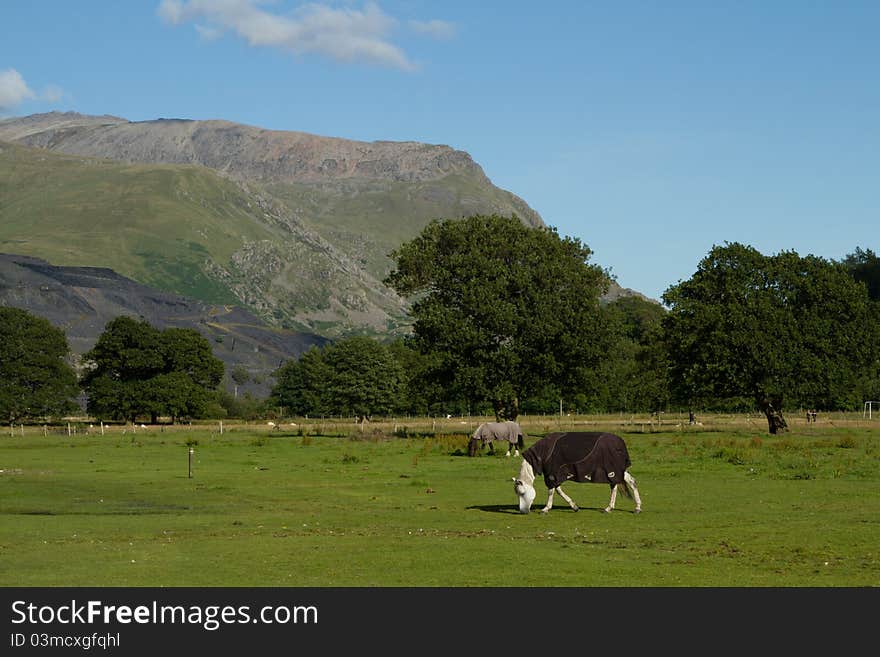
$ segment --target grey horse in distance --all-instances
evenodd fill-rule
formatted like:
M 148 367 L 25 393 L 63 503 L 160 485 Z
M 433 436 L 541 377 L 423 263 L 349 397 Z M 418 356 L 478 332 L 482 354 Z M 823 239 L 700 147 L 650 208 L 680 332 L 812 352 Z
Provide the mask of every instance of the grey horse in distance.
M 498 441 L 504 441 L 508 444 L 505 456 L 510 456 L 513 448 L 515 456 L 519 456 L 519 450 L 524 448 L 525 433 L 517 422 L 508 420 L 500 422 L 488 422 L 480 424 L 471 436 L 468 447 L 468 456 L 475 456 L 480 447 L 488 446 L 490 453 L 494 453 L 493 442 Z

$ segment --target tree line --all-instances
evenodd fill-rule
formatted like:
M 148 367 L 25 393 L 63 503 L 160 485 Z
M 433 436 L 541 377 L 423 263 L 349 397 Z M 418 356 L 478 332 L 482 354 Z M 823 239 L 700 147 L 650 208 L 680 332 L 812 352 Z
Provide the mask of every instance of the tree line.
M 411 302 L 412 332 L 392 342 L 361 336 L 340 339 L 281 364 L 269 398 L 252 402 L 251 410 L 282 408 L 287 415 L 369 417 L 376 415 L 494 414 L 498 419 L 515 419 L 520 413 L 554 413 L 562 406 L 582 412 L 661 411 L 669 409 L 762 410 L 772 433 L 786 429 L 784 411 L 796 408 L 831 410 L 859 408 L 863 401 L 880 399 L 880 261 L 873 251 L 858 248 L 839 262 L 789 251 L 767 256 L 744 244 L 715 245 L 700 262 L 693 276 L 666 289 L 662 305 L 633 295 L 602 302 L 612 279 L 608 271 L 590 262 L 592 251 L 577 238 L 560 237 L 554 228 L 528 228 L 515 217 L 477 215 L 461 219 L 432 221 L 419 235 L 390 254 L 394 264 L 384 283 Z M 110 321 L 92 349 L 83 356 L 80 376 L 72 370 L 64 332 L 22 310 L 0 307 L 0 414 L 9 422 L 71 413 L 75 396 L 85 393 L 87 412 L 96 418 L 114 420 L 198 418 L 239 411 L 219 389 L 224 365 L 212 355 L 209 342 L 194 329 L 158 329 L 141 320 L 122 316 Z

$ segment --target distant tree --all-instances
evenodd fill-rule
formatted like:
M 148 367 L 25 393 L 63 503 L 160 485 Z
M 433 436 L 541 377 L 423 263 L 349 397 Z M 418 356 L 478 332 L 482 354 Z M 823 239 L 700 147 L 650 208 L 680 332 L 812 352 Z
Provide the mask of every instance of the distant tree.
M 325 387 L 325 402 L 333 413 L 356 416 L 361 422 L 376 414 L 387 414 L 393 411 L 401 399 L 404 379 L 401 366 L 388 347 L 369 337 L 358 336 L 337 341 L 325 347 L 323 357 L 325 365 L 330 374 Z
M 81 382 L 88 396 L 87 407 L 88 412 L 99 419 L 127 419 L 133 422 L 139 413 L 153 414 L 158 404 L 154 399 L 145 399 L 145 391 L 142 384 L 161 373 L 164 365 L 160 345 L 160 331 L 145 321 L 139 321 L 126 316 L 120 316 L 109 322 L 91 350 L 82 356 L 87 368 Z
M 238 388 L 244 385 L 251 380 L 251 376 L 248 370 L 244 366 L 239 364 L 232 369 L 230 376 L 235 387 L 234 390 L 234 396 L 238 397 Z
M 188 328 L 168 328 L 161 332 L 161 349 L 164 363 L 162 374 L 156 376 L 152 381 L 166 396 L 164 403 L 158 407 L 158 413 L 150 413 L 154 423 L 158 415 L 169 415 L 173 422 L 182 417 L 204 418 L 208 405 L 216 393 L 225 371 L 224 363 L 214 356 L 209 341 L 196 330 Z
M 389 344 L 388 348 L 400 366 L 402 377 L 402 391 L 396 410 L 401 413 L 425 416 L 441 415 L 450 412 L 461 412 L 462 408 L 466 409 L 467 405 L 460 400 L 448 395 L 443 386 L 431 376 L 432 364 L 429 357 L 410 346 L 411 339 L 407 338 L 399 338 Z
M 172 328 L 161 331 L 143 320 L 120 316 L 109 322 L 91 350 L 83 356 L 88 368 L 81 381 L 88 395 L 87 409 L 94 417 L 134 420 L 140 415 L 149 415 L 154 424 L 162 414 L 170 416 L 173 422 L 182 417 L 201 417 L 205 412 L 209 401 L 224 373 L 223 362 L 213 356 L 209 342 L 194 329 Z
M 489 399 L 498 418 L 516 419 L 521 401 L 553 384 L 564 394 L 573 394 L 589 382 L 589 374 L 609 348 L 613 337 L 599 310 L 599 296 L 607 290 L 610 278 L 601 268 L 587 263 L 592 251 L 575 238 L 560 238 L 554 228 L 529 228 L 516 218 L 493 215 L 431 222 L 417 237 L 390 253 L 396 267 L 384 281 L 400 294 L 415 299 L 410 312 L 414 320 L 412 345 L 431 359 L 431 374 L 452 396 L 475 404 Z
M 221 389 L 216 403 L 210 406 L 208 412 L 210 417 L 221 417 L 237 418 L 249 421 L 255 420 L 267 413 L 267 404 L 272 400 L 268 398 L 255 398 L 249 393 L 237 396 Z
M 857 246 L 855 251 L 844 258 L 842 263 L 856 280 L 862 282 L 866 285 L 869 296 L 875 302 L 880 301 L 880 258 L 870 249 L 863 250 Z
M 297 359 L 290 359 L 281 365 L 275 373 L 275 384 L 270 395 L 271 403 L 276 406 L 283 406 L 291 415 L 302 416 L 314 416 L 328 414 L 329 407 L 325 402 L 325 386 L 331 374 L 324 361 L 322 348 L 313 345 Z
M 801 257 L 792 251 L 766 257 L 751 247 L 735 243 L 714 247 L 700 263 L 692 278 L 669 288 L 663 298 L 670 310 L 663 321 L 673 387 L 686 399 L 749 396 L 766 415 L 770 434 L 787 428 L 782 407 L 786 399 L 817 409 L 855 406 L 859 380 L 875 360 L 876 345 L 872 345 L 871 310 L 865 287 L 855 282 L 843 266 L 814 256 Z
M 297 360 L 293 359 L 283 364 L 275 374 L 276 382 L 271 395 L 273 403 L 288 408 L 293 415 L 312 415 L 319 414 L 356 416 L 361 422 L 376 414 L 392 412 L 399 405 L 404 393 L 404 378 L 401 365 L 387 346 L 369 337 L 358 336 L 343 339 L 322 348 L 312 347 Z
M 209 403 L 215 396 L 215 386 L 209 387 L 196 382 L 190 375 L 182 371 L 172 371 L 167 373 L 160 374 L 142 383 L 140 387 L 141 395 L 140 399 L 143 410 L 149 413 L 151 422 L 155 423 L 160 415 L 168 415 L 173 423 L 183 417 L 199 418 L 205 416 Z
M 66 414 L 76 409 L 73 399 L 79 391 L 76 374 L 68 362 L 69 348 L 65 334 L 45 319 L 18 308 L 0 307 L 0 416 L 8 423 L 29 419 Z
M 660 411 L 666 408 L 670 400 L 668 369 L 663 341 L 662 321 L 666 314 L 665 308 L 660 304 L 635 296 L 626 296 L 609 303 L 607 309 L 611 319 L 619 324 L 620 332 L 617 342 L 602 366 L 602 379 L 608 382 L 607 397 L 600 405 L 601 411 Z
M 162 372 L 166 374 L 177 373 L 183 374 L 195 385 L 207 390 L 212 390 L 218 386 L 224 374 L 225 368 L 223 362 L 214 356 L 209 341 L 196 330 L 189 328 L 168 328 L 160 333 L 160 351 L 163 362 Z
M 623 336 L 628 338 L 637 344 L 644 345 L 650 343 L 656 336 L 656 331 L 661 327 L 662 321 L 667 313 L 666 309 L 660 304 L 638 296 L 622 296 L 609 303 L 609 308 L 620 314 L 623 327 Z

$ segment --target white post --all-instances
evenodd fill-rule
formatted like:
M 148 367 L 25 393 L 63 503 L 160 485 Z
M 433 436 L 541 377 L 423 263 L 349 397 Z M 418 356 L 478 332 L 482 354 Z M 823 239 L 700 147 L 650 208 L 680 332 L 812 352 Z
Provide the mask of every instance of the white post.
M 221 421 L 219 421 L 219 432 L 222 436 L 223 432 L 223 422 Z
M 71 427 L 69 421 L 67 424 L 67 433 L 69 437 L 71 434 Z
M 104 433 L 104 424 L 102 420 L 101 422 L 101 434 L 103 437 Z

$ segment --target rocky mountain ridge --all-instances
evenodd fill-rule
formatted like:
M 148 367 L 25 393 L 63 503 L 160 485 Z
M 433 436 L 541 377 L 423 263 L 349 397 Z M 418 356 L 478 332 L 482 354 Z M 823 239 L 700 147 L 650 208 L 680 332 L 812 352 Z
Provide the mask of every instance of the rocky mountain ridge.
M 315 183 L 346 179 L 421 182 L 437 180 L 453 173 L 463 173 L 490 184 L 481 167 L 474 162 L 468 153 L 443 145 L 433 145 L 410 141 L 383 141 L 365 142 L 293 131 L 269 130 L 222 120 L 163 119 L 135 122 L 112 116 L 91 116 L 70 112 L 53 112 L 0 122 L 0 139 L 60 152 L 137 163 L 196 164 L 220 171 L 240 180 L 280 183 L 302 182 Z M 536 213 L 530 212 L 529 222 L 540 223 Z

